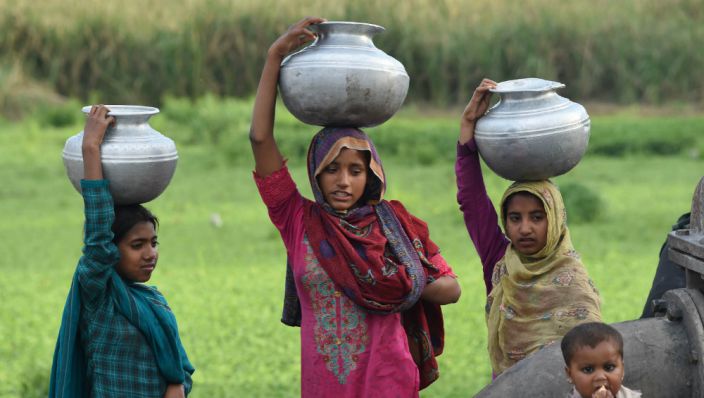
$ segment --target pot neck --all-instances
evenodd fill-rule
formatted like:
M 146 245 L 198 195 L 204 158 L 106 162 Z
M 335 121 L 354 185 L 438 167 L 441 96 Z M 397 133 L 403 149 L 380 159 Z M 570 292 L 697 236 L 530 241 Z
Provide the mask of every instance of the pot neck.
M 378 25 L 354 22 L 327 22 L 311 26 L 311 30 L 319 34 L 315 44 L 320 46 L 329 45 L 357 46 L 364 47 L 375 47 L 373 43 L 373 36 L 384 31 L 384 28 Z
M 152 115 L 115 115 L 116 125 L 138 125 L 147 124 Z
M 496 115 L 505 114 L 528 114 L 545 112 L 549 110 L 556 110 L 568 106 L 571 102 L 567 99 L 559 95 L 553 90 L 546 91 L 520 92 L 500 93 L 500 100 L 492 109 L 492 113 Z
M 159 109 L 153 107 L 134 105 L 106 105 L 110 110 L 108 114 L 109 115 L 114 117 L 117 125 L 134 125 L 145 124 L 155 114 L 159 113 Z M 82 107 L 82 112 L 87 115 L 90 111 L 91 107 L 89 106 Z
M 501 101 L 508 102 L 518 102 L 538 100 L 545 100 L 560 97 L 554 90 L 548 90 L 544 91 L 535 91 L 515 92 L 511 92 L 499 93 Z

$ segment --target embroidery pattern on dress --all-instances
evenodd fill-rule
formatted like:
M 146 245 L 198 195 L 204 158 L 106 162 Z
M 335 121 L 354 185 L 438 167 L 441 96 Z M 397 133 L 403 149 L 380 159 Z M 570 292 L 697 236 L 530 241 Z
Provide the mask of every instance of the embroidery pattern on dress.
M 494 297 L 490 295 L 488 297 L 487 295 L 487 300 L 485 306 L 485 311 L 487 315 L 490 313 L 490 310 L 494 300 Z
M 371 269 L 368 269 L 366 274 L 363 274 L 355 264 L 351 263 L 349 263 L 349 267 L 353 270 L 353 272 L 358 280 L 367 284 L 373 286 L 376 284 L 376 280 L 373 273 Z
M 384 264 L 381 269 L 382 273 L 382 276 L 387 277 L 391 277 L 398 272 L 399 266 L 396 262 L 391 251 L 389 246 L 387 244 L 384 249 Z M 404 264 L 400 264 L 402 266 Z
M 542 191 L 542 196 L 544 197 L 546 204 L 547 202 L 548 207 L 553 207 L 553 198 L 550 192 L 547 188 L 544 188 Z
M 547 321 L 551 319 L 552 319 L 553 316 L 551 312 L 548 311 L 539 316 L 538 319 Z
M 566 287 L 570 285 L 574 277 L 574 275 L 569 271 L 563 271 L 557 275 L 553 278 L 552 283 L 557 286 Z
M 591 278 L 589 278 L 588 281 L 589 286 L 590 286 L 595 294 L 599 295 L 599 292 Z
M 575 318 L 579 320 L 583 320 L 587 318 L 589 314 L 588 308 L 582 307 L 577 307 L 575 308 L 567 309 L 563 309 L 555 311 L 554 316 L 560 318 Z
M 506 353 L 507 358 L 511 360 L 512 361 L 519 361 L 525 358 L 527 354 L 526 355 L 526 351 L 516 348 L 512 350 L 511 350 Z
M 387 278 L 391 277 L 397 273 L 398 271 L 398 265 L 392 260 L 388 257 L 385 257 L 385 260 L 384 265 L 381 269 L 382 273 L 382 277 L 383 276 Z
M 499 284 L 502 277 L 504 276 L 508 273 L 505 261 L 502 259 L 501 261 L 496 264 L 493 271 L 492 272 L 492 286 L 495 286 Z
M 524 280 L 519 280 L 515 282 L 516 286 L 522 289 L 530 289 L 536 285 L 538 283 L 539 279 L 535 277 L 530 278 L 532 279 Z
M 345 384 L 350 373 L 356 368 L 361 354 L 366 350 L 368 341 L 367 332 L 366 313 L 362 310 L 343 294 L 336 290 L 333 282 L 320 265 L 306 238 L 304 237 L 306 271 L 302 278 L 303 284 L 311 299 L 311 303 L 315 319 L 314 334 L 317 351 L 322 357 L 328 370 L 332 372 L 340 384 Z
M 567 251 L 566 250 L 565 255 L 574 258 L 578 260 L 582 258 L 581 257 L 577 251 L 573 249 L 571 249 Z
M 372 230 L 373 226 L 373 223 L 366 226 L 360 227 L 354 225 L 339 217 L 339 224 L 346 230 L 359 237 L 367 237 Z
M 515 310 L 510 306 L 505 306 L 502 302 L 499 307 L 499 311 L 503 313 L 504 315 L 504 319 L 509 320 L 515 318 L 516 314 Z

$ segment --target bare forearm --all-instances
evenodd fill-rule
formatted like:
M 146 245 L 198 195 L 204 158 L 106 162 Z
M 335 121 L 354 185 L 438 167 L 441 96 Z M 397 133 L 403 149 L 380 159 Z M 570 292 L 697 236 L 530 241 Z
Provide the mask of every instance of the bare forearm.
M 275 113 L 275 106 L 277 95 L 277 87 L 280 69 L 281 57 L 275 54 L 269 52 L 264 66 L 262 72 L 257 91 L 255 101 L 250 132 L 250 139 L 254 142 L 259 142 L 273 138 L 273 129 Z
M 474 136 L 476 122 L 472 121 L 467 121 L 463 119 L 461 123 L 460 129 L 459 144 L 463 145 L 470 141 Z
M 250 140 L 255 159 L 255 170 L 261 176 L 267 176 L 280 168 L 283 163 L 283 158 L 279 151 L 275 141 L 273 129 L 275 117 L 275 106 L 277 94 L 277 87 L 281 61 L 281 57 L 270 52 L 267 57 L 257 91 L 250 130 Z
M 431 283 L 426 285 L 421 296 L 422 299 L 433 303 L 443 305 L 457 302 L 461 294 L 461 289 L 456 279 L 451 276 L 442 276 Z

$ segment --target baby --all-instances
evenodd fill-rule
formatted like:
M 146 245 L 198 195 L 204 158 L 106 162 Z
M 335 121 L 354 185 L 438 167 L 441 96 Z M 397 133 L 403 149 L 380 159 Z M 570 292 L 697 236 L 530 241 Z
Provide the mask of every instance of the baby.
M 641 393 L 627 388 L 621 384 L 624 376 L 623 347 L 623 340 L 621 334 L 614 328 L 606 324 L 598 322 L 590 322 L 578 325 L 569 331 L 562 340 L 561 347 L 566 366 L 565 368 L 569 383 L 575 385 L 569 398 L 636 398 L 641 397 Z

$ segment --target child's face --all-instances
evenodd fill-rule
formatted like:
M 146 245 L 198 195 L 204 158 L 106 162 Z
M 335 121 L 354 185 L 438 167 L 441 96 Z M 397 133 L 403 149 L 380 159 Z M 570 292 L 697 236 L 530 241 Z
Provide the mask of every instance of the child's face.
M 361 151 L 345 148 L 343 148 L 333 162 L 327 165 L 318 176 L 318 183 L 326 201 L 335 211 L 346 211 L 353 207 L 364 194 L 367 178 L 367 170 L 366 159 Z
M 583 346 L 578 349 L 573 356 L 569 365 L 566 369 L 567 374 L 582 397 L 586 398 L 590 397 L 603 386 L 615 397 L 620 389 L 624 374 L 624 366 L 622 358 L 615 343 L 609 340 L 600 343 L 595 347 Z
M 522 254 L 527 255 L 532 255 L 538 252 L 546 245 L 548 224 L 547 216 L 541 201 L 532 194 L 524 194 L 520 193 L 512 196 L 509 200 L 506 210 L 506 233 L 515 249 Z
M 154 226 L 151 222 L 140 222 L 130 229 L 118 244 L 118 248 L 120 252 L 120 260 L 115 269 L 121 277 L 134 282 L 145 282 L 149 280 L 158 260 L 157 239 L 156 232 Z

